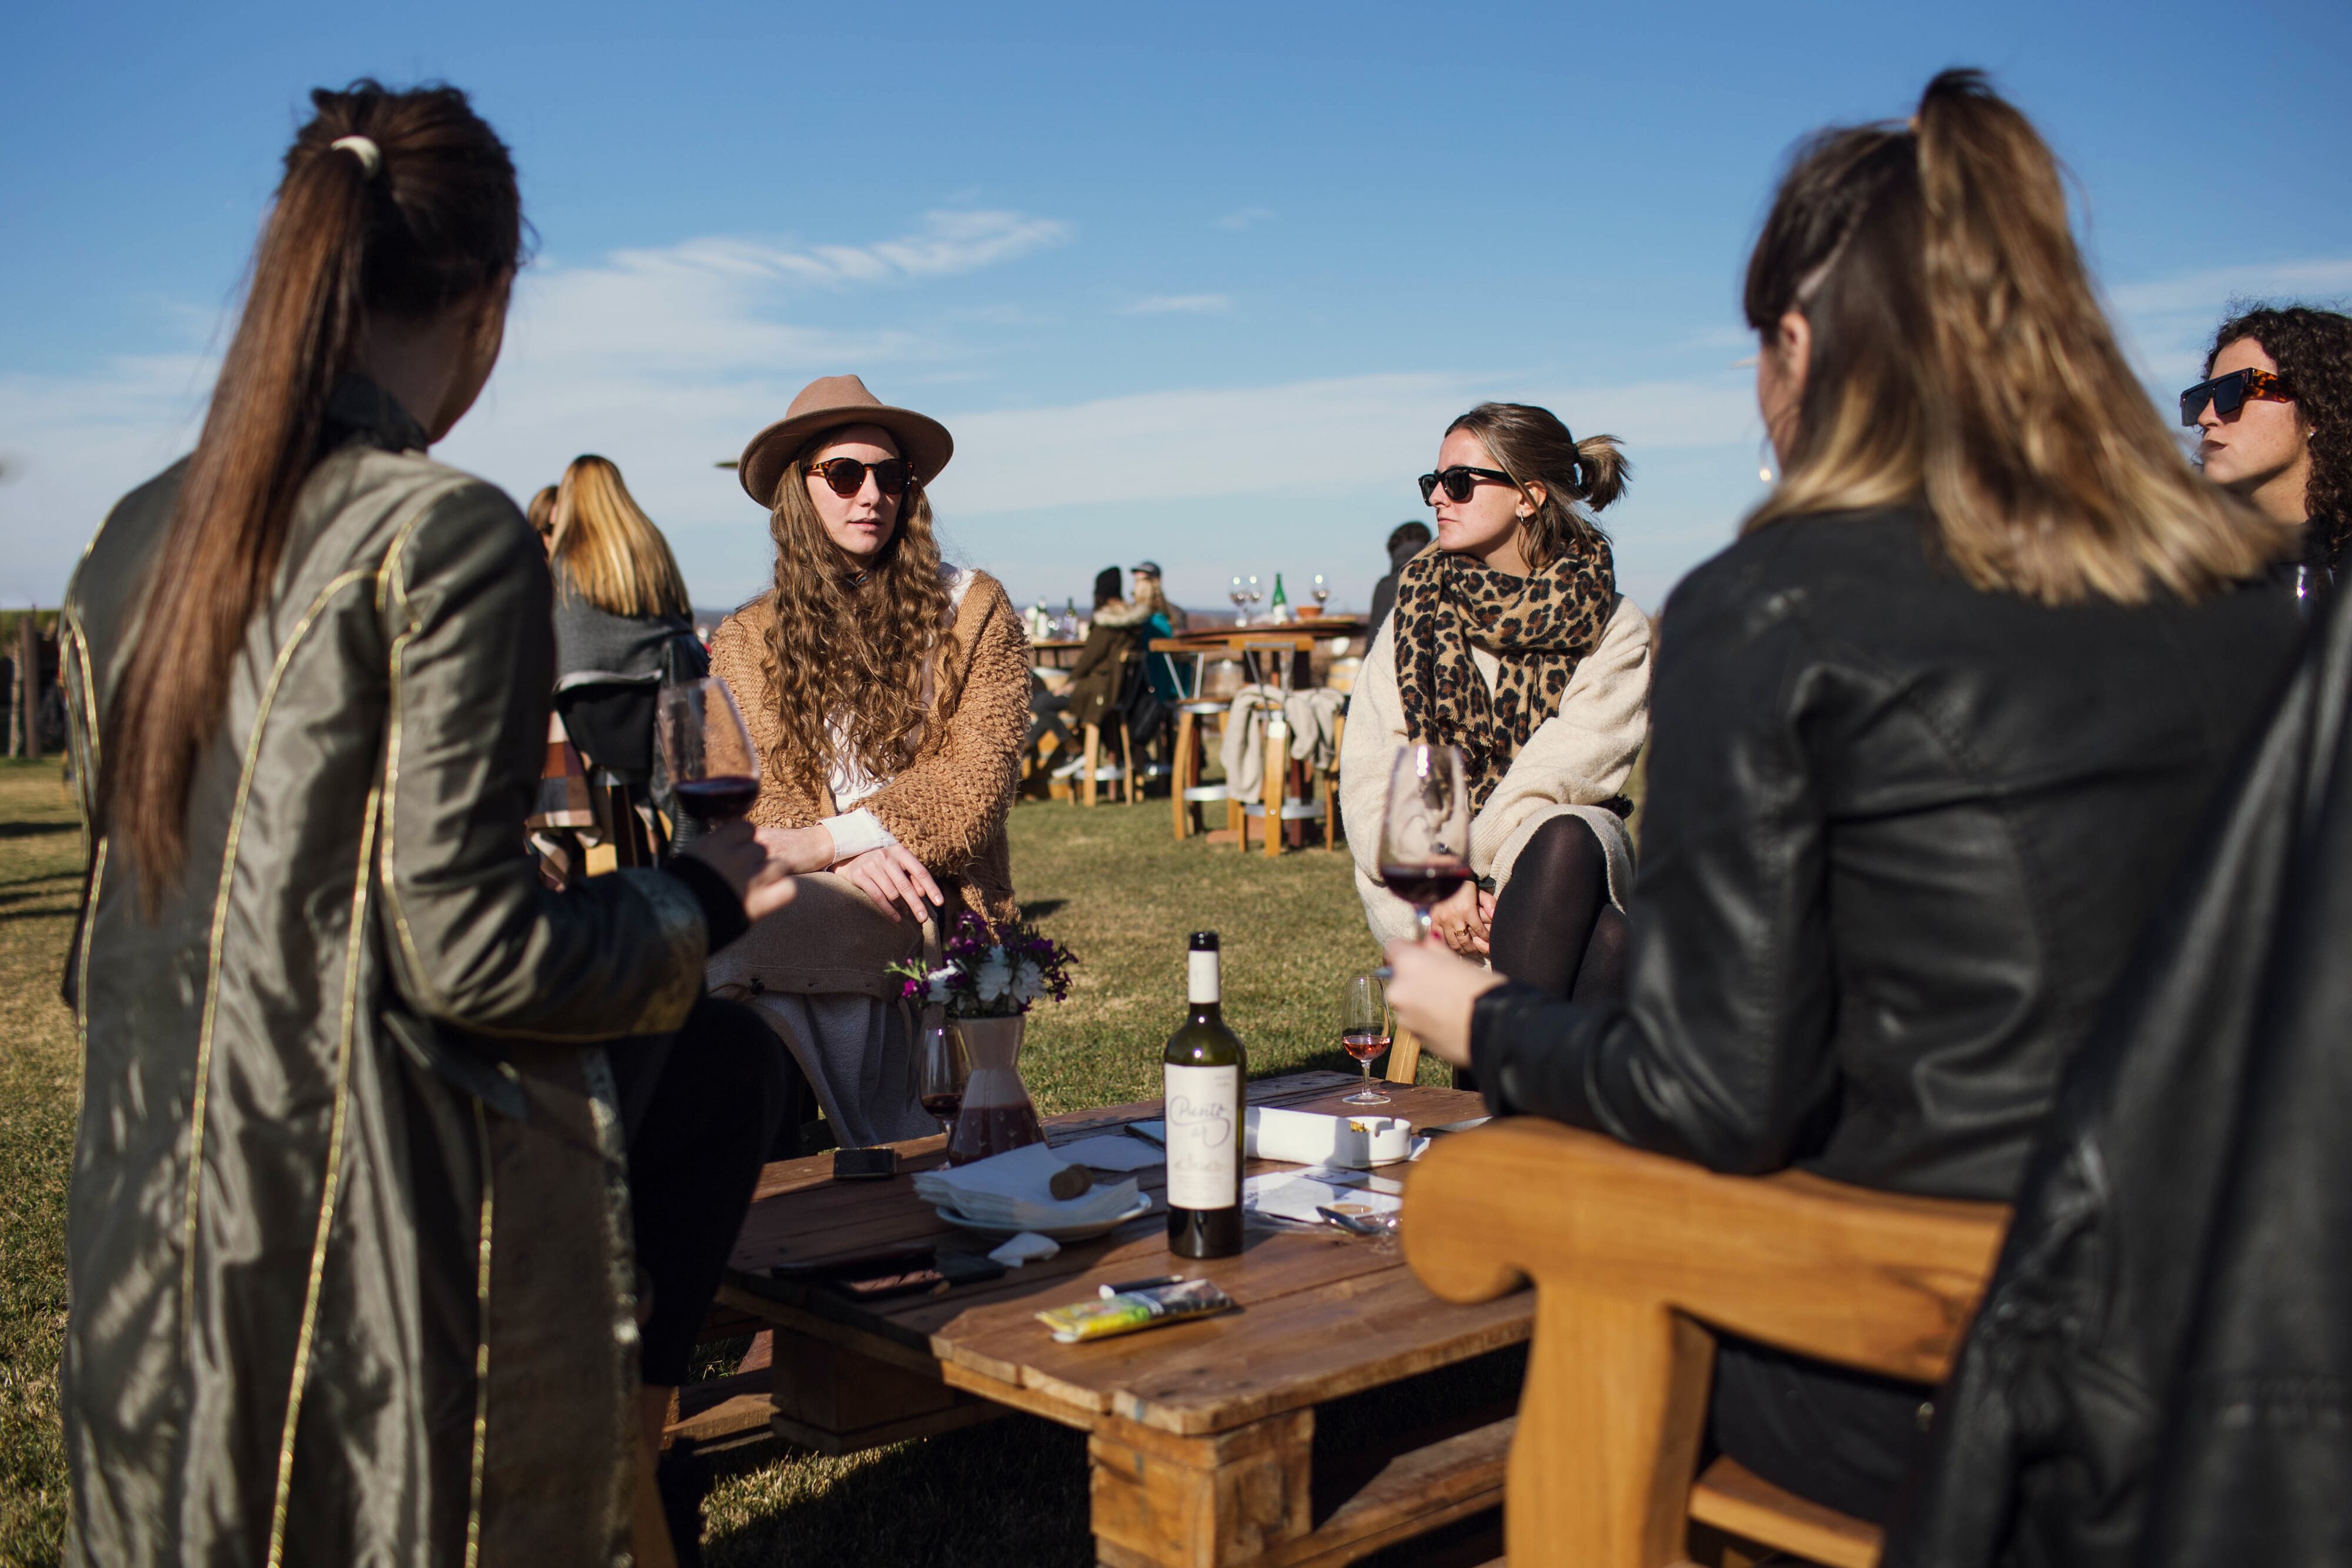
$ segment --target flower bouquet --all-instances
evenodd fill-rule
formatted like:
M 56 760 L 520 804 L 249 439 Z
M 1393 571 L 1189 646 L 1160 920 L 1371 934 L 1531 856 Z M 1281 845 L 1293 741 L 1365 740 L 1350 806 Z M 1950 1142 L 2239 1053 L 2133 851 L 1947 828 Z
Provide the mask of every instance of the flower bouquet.
M 914 960 L 892 965 L 888 972 L 900 978 L 905 1002 L 940 1007 L 961 1041 L 971 1070 L 948 1140 L 948 1161 L 957 1166 L 1045 1140 L 1033 1102 L 1018 1073 L 1017 1061 L 1027 1010 L 1041 998 L 1063 1000 L 1068 993 L 1071 952 L 1025 923 L 1013 922 L 993 932 L 977 915 L 966 912 L 942 947 L 942 962 L 934 968 Z
M 1009 1018 L 1025 1013 L 1040 998 L 1065 1000 L 1069 988 L 1069 967 L 1076 960 L 1070 950 L 1024 922 L 1010 922 L 993 934 L 977 914 L 966 911 L 943 946 L 941 966 L 929 969 L 913 959 L 891 966 L 888 972 L 902 978 L 902 998 L 909 1003 L 944 1005 L 947 1017 L 955 1019 Z

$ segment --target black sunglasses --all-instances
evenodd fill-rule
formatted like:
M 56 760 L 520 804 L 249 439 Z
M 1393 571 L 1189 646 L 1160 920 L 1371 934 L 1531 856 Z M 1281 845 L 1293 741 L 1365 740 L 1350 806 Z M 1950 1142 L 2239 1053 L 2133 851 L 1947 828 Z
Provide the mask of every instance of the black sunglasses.
M 1418 482 L 1424 504 L 1431 504 L 1434 492 L 1442 486 L 1448 499 L 1457 503 L 1468 500 L 1478 482 L 1487 482 L 1516 486 L 1516 482 L 1508 474 L 1492 469 L 1456 465 L 1434 473 L 1421 476 Z
M 837 496 L 846 498 L 858 495 L 869 472 L 873 475 L 881 497 L 897 499 L 915 479 L 910 466 L 904 458 L 890 458 L 870 465 L 854 458 L 839 457 L 811 465 L 810 471 L 823 478 Z
M 2209 402 L 2221 418 L 2236 416 L 2247 401 L 2294 402 L 2279 376 L 2253 368 L 2247 368 L 2198 383 L 2180 393 L 2180 423 L 2185 426 L 2195 426 Z

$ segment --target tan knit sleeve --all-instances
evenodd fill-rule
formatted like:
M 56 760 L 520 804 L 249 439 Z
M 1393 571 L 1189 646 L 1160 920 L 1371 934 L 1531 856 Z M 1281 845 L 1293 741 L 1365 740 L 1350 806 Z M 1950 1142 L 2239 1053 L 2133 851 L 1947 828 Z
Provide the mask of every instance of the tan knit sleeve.
M 953 712 L 945 718 L 941 742 L 863 803 L 934 874 L 959 874 L 1002 831 L 1017 784 L 1020 750 L 1028 727 L 1029 648 L 1008 597 L 992 577 L 978 573 L 959 622 L 959 634 L 970 650 L 966 675 Z

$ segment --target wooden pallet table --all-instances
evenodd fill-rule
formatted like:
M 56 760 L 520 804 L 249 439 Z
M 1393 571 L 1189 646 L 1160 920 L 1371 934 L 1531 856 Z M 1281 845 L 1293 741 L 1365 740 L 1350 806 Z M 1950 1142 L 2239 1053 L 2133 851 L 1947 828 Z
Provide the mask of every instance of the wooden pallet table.
M 830 1155 L 768 1166 L 722 1289 L 719 1312 L 772 1329 L 772 1421 L 780 1437 L 831 1454 L 852 1451 L 1022 1411 L 1088 1432 L 1093 1527 L 1099 1562 L 1119 1568 L 1339 1564 L 1500 1504 L 1514 1416 L 1435 1429 L 1427 1441 L 1373 1455 L 1317 1455 L 1316 1406 L 1524 1342 L 1531 1333 L 1533 1299 L 1527 1291 L 1466 1308 L 1438 1301 L 1414 1280 L 1393 1241 L 1254 1225 L 1240 1257 L 1203 1261 L 1175 1260 L 1165 1250 L 1163 1210 L 996 1280 L 893 1301 L 862 1301 L 826 1285 L 772 1279 L 768 1270 L 933 1241 L 980 1251 L 988 1244 L 948 1226 L 917 1199 L 904 1174 L 888 1183 L 833 1183 Z M 1031 1313 L 1093 1295 L 1097 1284 L 1167 1273 L 1213 1279 L 1238 1301 L 1239 1312 L 1108 1341 L 1058 1345 Z M 1359 1081 L 1345 1074 L 1312 1071 L 1251 1084 L 1251 1103 L 1332 1111 Z M 1394 1085 L 1391 1112 L 1428 1125 L 1479 1114 L 1477 1096 L 1447 1089 Z M 1056 1116 L 1046 1126 L 1055 1143 L 1159 1115 L 1157 1102 Z M 940 1139 L 900 1144 L 901 1173 L 941 1163 Z M 1156 1193 L 1160 1171 L 1141 1173 Z

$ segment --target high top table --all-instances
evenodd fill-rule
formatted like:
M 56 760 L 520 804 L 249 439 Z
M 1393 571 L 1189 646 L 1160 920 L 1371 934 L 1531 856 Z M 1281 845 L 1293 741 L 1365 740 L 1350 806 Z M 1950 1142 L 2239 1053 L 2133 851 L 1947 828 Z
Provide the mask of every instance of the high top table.
M 900 1176 L 886 1182 L 833 1182 L 830 1154 L 767 1166 L 720 1293 L 721 1311 L 773 1330 L 772 1427 L 785 1439 L 835 1454 L 935 1433 L 1017 1410 L 1087 1432 L 1096 1553 L 1111 1567 L 1339 1564 L 1500 1503 L 1513 1417 L 1434 1428 L 1433 1440 L 1400 1452 L 1317 1458 L 1315 1406 L 1526 1341 L 1532 1331 L 1533 1294 L 1523 1291 L 1475 1307 L 1441 1303 L 1413 1279 L 1394 1240 L 1252 1224 L 1240 1256 L 1206 1261 L 1174 1259 L 1164 1246 L 1164 1208 L 1000 1279 L 887 1301 L 862 1301 L 834 1286 L 773 1279 L 768 1270 L 932 1242 L 979 1252 L 992 1243 L 949 1226 L 914 1195 L 907 1173 L 943 1163 L 941 1138 L 900 1143 Z M 1213 1279 L 1239 1303 L 1239 1311 L 1106 1341 L 1057 1344 L 1033 1312 L 1094 1296 L 1097 1285 L 1168 1273 Z M 1319 1071 L 1251 1083 L 1250 1103 L 1334 1112 L 1358 1079 Z M 1478 1096 L 1448 1089 L 1384 1085 L 1393 1103 L 1381 1111 L 1429 1126 L 1481 1114 Z M 1160 1115 L 1154 1102 L 1060 1115 L 1045 1124 L 1057 1144 Z M 1139 1173 L 1157 1197 L 1164 1169 Z M 1248 1174 L 1293 1167 L 1252 1161 Z

